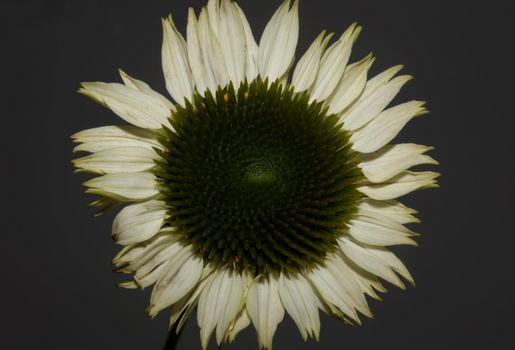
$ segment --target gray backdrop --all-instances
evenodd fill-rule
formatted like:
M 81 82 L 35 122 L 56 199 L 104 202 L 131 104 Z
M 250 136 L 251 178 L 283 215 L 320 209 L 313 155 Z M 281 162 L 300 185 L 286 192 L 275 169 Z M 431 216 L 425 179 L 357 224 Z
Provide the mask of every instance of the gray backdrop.
M 299 53 L 303 52 L 323 28 L 340 33 L 355 20 L 365 27 L 352 55 L 354 61 L 373 51 L 377 58 L 372 74 L 401 62 L 417 78 L 404 89 L 398 100 L 426 99 L 432 114 L 411 123 L 396 140 L 437 146 L 433 154 L 441 163 L 441 188 L 406 196 L 404 202 L 420 211 L 423 222 L 414 228 L 423 234 L 419 248 L 396 249 L 417 280 L 417 287 L 402 291 L 391 286 L 383 302 L 370 301 L 375 317 L 360 327 L 350 327 L 323 315 L 321 341 L 304 343 L 290 318 L 281 324 L 274 340 L 275 349 L 505 349 L 513 347 L 504 343 L 513 327 L 514 281 L 513 260 L 514 171 L 513 105 L 514 59 L 514 1 L 426 1 L 302 0 Z M 161 31 L 160 18 L 172 11 L 180 29 L 184 30 L 189 4 L 198 10 L 204 1 L 183 0 L 127 1 L 118 0 L 88 1 L 12 1 L 3 1 L 0 10 L 2 112 L 1 116 L 2 236 L 2 299 L 0 349 L 162 349 L 166 341 L 168 314 L 165 310 L 152 322 L 144 312 L 150 293 L 117 289 L 114 285 L 123 278 L 113 272 L 109 261 L 118 250 L 109 236 L 113 213 L 94 219 L 80 183 L 88 177 L 73 174 L 70 135 L 82 129 L 121 122 L 114 114 L 75 93 L 82 80 L 118 81 L 117 68 L 148 82 L 159 91 L 165 92 L 160 63 Z M 240 1 L 258 36 L 280 1 Z M 199 349 L 199 337 L 195 319 L 191 318 L 178 345 L 178 349 Z M 250 327 L 225 349 L 257 349 L 254 330 Z

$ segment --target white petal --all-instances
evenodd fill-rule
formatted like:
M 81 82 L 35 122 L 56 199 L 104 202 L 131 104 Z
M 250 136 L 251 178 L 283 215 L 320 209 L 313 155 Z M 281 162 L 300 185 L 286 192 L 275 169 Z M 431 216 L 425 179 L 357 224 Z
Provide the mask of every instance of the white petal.
M 284 309 L 279 296 L 277 281 L 272 277 L 264 279 L 255 280 L 248 290 L 246 306 L 248 314 L 257 332 L 260 348 L 272 349 L 272 340 L 278 325 L 282 320 L 284 316 Z
M 252 81 L 257 77 L 259 73 L 258 64 L 257 65 L 259 48 L 255 40 L 250 26 L 246 17 L 244 13 L 241 9 L 237 4 L 238 3 L 233 3 L 237 10 L 241 20 L 243 27 L 246 40 L 246 76 L 248 81 Z
M 230 0 L 221 0 L 219 15 L 219 39 L 225 62 L 229 78 L 234 84 L 236 89 L 240 82 L 244 80 L 246 71 L 247 47 L 245 32 L 238 10 Z M 220 0 L 210 0 L 217 3 Z
M 339 83 L 343 75 L 351 53 L 352 47 L 362 28 L 358 26 L 354 23 L 347 29 L 339 40 L 326 50 L 322 58 L 319 71 L 313 88 L 311 94 L 311 100 L 323 101 L 332 94 Z
M 342 80 L 336 88 L 334 93 L 329 100 L 329 113 L 340 113 L 361 95 L 366 85 L 368 72 L 375 59 L 370 55 L 369 55 L 360 61 L 347 67 L 344 73 Z
M 235 340 L 236 336 L 244 329 L 248 327 L 250 325 L 251 321 L 245 308 L 240 312 L 240 313 L 233 325 L 229 330 L 227 334 L 227 340 L 230 344 L 231 343 Z
M 171 233 L 168 228 L 164 228 L 156 235 L 151 239 L 140 244 L 126 246 L 114 257 L 112 262 L 119 272 L 133 273 L 140 267 L 161 251 L 176 242 L 181 236 L 177 234 L 169 234 Z
M 326 35 L 326 31 L 323 31 L 314 41 L 296 65 L 292 80 L 292 84 L 296 92 L 301 92 L 311 88 L 314 83 L 318 73 L 322 56 L 323 53 L 330 39 L 332 38 L 333 34 Z
M 120 117 L 133 125 L 148 129 L 157 129 L 166 123 L 171 112 L 169 106 L 156 97 L 124 85 L 117 83 L 89 82 L 84 82 L 79 92 L 95 100 L 109 108 Z
M 192 74 L 194 78 L 197 90 L 202 94 L 208 89 L 215 91 L 217 87 L 216 79 L 210 67 L 206 64 L 205 49 L 200 46 L 199 31 L 199 26 L 193 8 L 189 8 L 189 13 L 187 29 L 187 46 L 189 63 L 191 68 Z
M 353 273 L 353 276 L 357 282 L 363 293 L 377 300 L 381 300 L 380 296 L 378 295 L 376 291 L 382 292 L 383 293 L 387 291 L 376 276 L 372 274 L 361 268 L 344 255 L 341 256 L 345 263 L 349 265 Z
M 158 148 L 162 148 L 158 141 L 155 140 L 155 134 L 150 131 L 133 126 L 125 125 L 127 126 L 107 126 L 84 130 L 73 135 L 72 136 L 73 141 L 80 144 L 74 148 L 73 152 L 79 152 L 84 151 L 93 153 L 102 151 L 108 149 L 122 147 L 144 147 L 150 149 L 154 147 Z
M 267 78 L 271 81 L 281 78 L 286 74 L 294 59 L 296 49 L 298 40 L 299 31 L 298 8 L 298 1 L 296 0 L 290 10 L 290 0 L 285 0 L 273 16 L 264 31 L 259 46 L 259 54 L 258 58 L 259 70 L 263 79 Z
M 161 245 L 160 250 L 155 249 L 148 254 L 134 261 L 126 269 L 133 268 L 131 269 L 137 268 L 134 274 L 134 279 L 141 288 L 143 289 L 153 284 L 161 277 L 161 273 L 170 261 L 180 254 L 184 252 L 184 247 L 180 242 L 176 241 L 176 242 Z
M 198 22 L 198 33 L 199 43 L 204 55 L 204 62 L 206 66 L 206 70 L 209 76 L 212 76 L 216 84 L 215 86 L 224 86 L 228 83 L 229 79 L 224 57 L 217 35 L 213 31 L 213 26 L 210 24 L 213 11 L 208 14 L 208 10 L 204 7 L 201 11 Z
M 184 98 L 191 99 L 194 89 L 194 83 L 188 60 L 186 42 L 182 36 L 178 31 L 170 15 L 162 20 L 163 32 L 162 61 L 163 71 L 166 83 L 166 88 L 175 101 L 184 107 Z
M 127 202 L 136 201 L 142 201 L 150 199 L 158 194 L 157 183 L 154 175 L 150 173 L 142 172 L 138 173 L 125 173 L 109 174 L 94 178 L 84 183 L 87 188 L 86 193 L 98 195 L 115 199 L 121 201 Z
M 356 130 L 363 126 L 372 120 L 382 112 L 390 103 L 399 92 L 402 86 L 412 79 L 414 77 L 407 75 L 397 77 L 376 89 L 375 91 L 365 98 L 361 99 L 350 109 L 341 116 L 341 118 L 345 124 L 345 128 L 349 130 Z
M 388 145 L 375 152 L 367 154 L 360 154 L 358 159 L 362 162 L 358 166 L 362 169 L 363 173 L 368 180 L 375 183 L 383 182 L 389 179 L 403 171 L 413 166 L 424 164 L 437 164 L 439 163 L 429 156 L 422 154 L 434 148 L 425 146 L 413 144 L 398 144 L 394 145 Z
M 152 89 L 149 85 L 142 81 L 134 78 L 130 76 L 122 70 L 119 70 L 119 73 L 125 85 L 136 90 L 144 93 L 150 96 L 159 100 L 162 105 L 166 106 L 169 110 L 173 110 L 175 105 L 171 102 L 164 96 Z
M 373 93 L 379 88 L 390 81 L 403 67 L 403 65 L 397 65 L 386 70 L 375 76 L 369 80 L 367 82 L 365 89 L 357 102 L 359 102 L 369 96 Z
M 356 217 L 350 220 L 348 224 L 350 235 L 358 241 L 362 243 L 378 246 L 403 245 L 417 245 L 415 241 L 412 238 L 415 234 L 404 226 L 388 218 L 378 216 L 374 217 L 362 215 L 357 215 Z
M 167 264 L 152 291 L 151 302 L 148 311 L 151 317 L 155 316 L 159 311 L 169 306 L 178 301 L 194 288 L 200 279 L 203 271 L 203 263 L 202 259 L 192 254 L 190 250 L 178 254 L 171 260 Z
M 197 306 L 200 295 L 205 288 L 210 284 L 214 277 L 213 270 L 208 267 L 204 267 L 200 281 L 197 287 L 192 291 L 171 307 L 170 328 L 178 322 L 176 329 L 178 334 L 186 321 Z
M 359 203 L 358 207 L 360 212 L 366 215 L 370 216 L 370 213 L 380 214 L 389 218 L 401 224 L 412 223 L 417 223 L 421 221 L 413 215 L 418 212 L 405 206 L 399 202 L 394 200 L 382 201 L 374 200 L 370 198 L 365 198 Z
M 125 245 L 139 243 L 149 239 L 158 233 L 163 225 L 166 216 L 167 208 L 166 204 L 160 201 L 153 200 L 142 203 L 130 205 L 124 208 L 114 219 L 112 231 L 113 237 L 118 244 Z
M 398 272 L 413 284 L 413 279 L 404 265 L 395 255 L 386 248 L 373 246 L 363 246 L 342 235 L 338 240 L 338 243 L 343 253 L 357 265 L 367 271 L 389 282 L 402 289 L 405 288 L 404 284 L 396 274 L 393 268 Z
M 282 272 L 279 281 L 279 293 L 283 305 L 298 327 L 304 340 L 311 336 L 318 340 L 320 329 L 320 322 L 317 303 L 317 297 L 308 281 L 303 276 L 299 274 L 295 276 L 287 276 Z
M 243 307 L 243 297 L 247 282 L 247 277 L 228 269 L 221 270 L 223 271 L 216 272 L 216 276 L 201 294 L 198 307 L 198 323 L 200 328 L 202 349 L 206 349 L 212 333 L 216 326 L 217 343 L 220 345 L 224 340 L 228 329 L 233 323 Z
M 72 161 L 78 171 L 83 171 L 101 174 L 139 172 L 149 170 L 155 166 L 154 160 L 160 158 L 155 151 L 151 149 L 139 147 L 121 147 L 104 150 L 85 157 L 80 158 Z
M 360 320 L 355 310 L 355 303 L 342 283 L 334 273 L 334 268 L 329 269 L 328 267 L 318 266 L 309 272 L 309 278 L 314 286 L 317 290 L 324 303 L 329 307 L 329 311 L 334 315 L 345 320 L 348 317 L 360 325 Z
M 397 198 L 416 190 L 428 188 L 437 187 L 437 182 L 435 179 L 441 174 L 433 172 L 417 172 L 405 171 L 381 184 L 371 184 L 358 187 L 358 190 L 373 199 L 380 200 L 387 200 Z
M 365 297 L 358 282 L 357 282 L 355 274 L 351 267 L 344 261 L 341 254 L 337 253 L 334 253 L 329 256 L 327 267 L 340 282 L 344 288 L 345 292 L 354 304 L 355 309 L 367 317 L 371 318 L 372 314 L 370 310 Z
M 351 139 L 353 143 L 352 149 L 362 153 L 370 153 L 379 149 L 389 143 L 412 118 L 428 113 L 424 106 L 425 102 L 419 101 L 413 101 L 404 103 L 388 109 L 379 114 L 376 118 L 360 129 L 353 132 Z

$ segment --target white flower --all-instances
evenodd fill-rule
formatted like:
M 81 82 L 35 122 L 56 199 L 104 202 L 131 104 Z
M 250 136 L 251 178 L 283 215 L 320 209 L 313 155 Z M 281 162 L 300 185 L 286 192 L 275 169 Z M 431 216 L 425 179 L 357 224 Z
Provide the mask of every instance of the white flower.
M 299 29 L 297 2 L 284 1 L 268 23 L 258 46 L 243 11 L 230 0 L 211 0 L 198 16 L 190 8 L 186 39 L 178 31 L 171 17 L 163 19 L 163 71 L 171 101 L 140 81 L 120 71 L 123 83 L 83 83 L 80 92 L 107 106 L 130 125 L 100 127 L 76 133 L 72 139 L 79 144 L 75 150 L 92 153 L 74 161 L 77 170 L 99 175 L 85 183 L 87 192 L 101 197 L 93 205 L 102 211 L 126 203 L 113 222 L 113 238 L 124 247 L 114 260 L 115 267 L 135 277 L 121 286 L 129 288 L 153 287 L 148 313 L 152 316 L 171 306 L 171 323 L 180 327 L 196 307 L 203 349 L 214 333 L 218 344 L 234 340 L 239 331 L 253 323 L 261 348 L 271 349 L 273 336 L 286 311 L 296 323 L 303 338 L 320 337 L 319 309 L 352 324 L 361 324 L 360 315 L 372 316 L 365 295 L 379 299 L 377 292 L 385 292 L 381 279 L 404 289 L 404 281 L 414 283 L 409 271 L 387 247 L 395 245 L 416 245 L 414 232 L 403 225 L 418 222 L 413 211 L 395 199 L 416 190 L 436 186 L 437 172 L 407 170 L 417 165 L 438 163 L 425 153 L 432 148 L 415 144 L 389 144 L 408 121 L 427 112 L 422 101 L 412 101 L 388 107 L 411 75 L 397 75 L 403 66 L 396 66 L 369 79 L 367 74 L 375 59 L 370 55 L 354 63 L 349 63 L 352 47 L 362 29 L 354 23 L 337 39 L 323 31 L 294 66 Z

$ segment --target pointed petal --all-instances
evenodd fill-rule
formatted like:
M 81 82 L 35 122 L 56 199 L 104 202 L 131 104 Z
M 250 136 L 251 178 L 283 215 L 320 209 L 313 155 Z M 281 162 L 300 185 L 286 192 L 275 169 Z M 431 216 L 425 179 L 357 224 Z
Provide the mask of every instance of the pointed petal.
M 334 93 L 329 100 L 329 113 L 340 113 L 361 95 L 366 85 L 368 72 L 375 59 L 370 54 L 361 61 L 347 67 L 344 73 L 342 80 L 336 88 Z
M 215 92 L 217 85 L 216 80 L 210 66 L 207 65 L 204 50 L 200 45 L 199 32 L 199 26 L 193 8 L 190 7 L 187 28 L 187 47 L 189 63 L 191 68 L 192 74 L 194 78 L 197 91 L 203 95 L 207 88 Z
M 366 185 L 358 187 L 358 190 L 373 199 L 380 200 L 387 200 L 397 198 L 414 191 L 417 190 L 438 186 L 435 179 L 441 174 L 434 172 L 417 172 L 405 171 L 383 183 Z
M 167 122 L 170 112 L 169 106 L 156 97 L 124 85 L 117 83 L 89 82 L 83 82 L 78 92 L 91 98 L 110 109 L 116 114 L 127 122 L 139 127 L 147 129 L 157 129 Z
M 360 154 L 359 159 L 361 162 L 359 166 L 368 180 L 375 183 L 383 182 L 393 177 L 403 171 L 413 166 L 424 164 L 437 164 L 439 163 L 429 156 L 422 154 L 432 149 L 432 147 L 423 146 L 414 144 L 397 144 L 395 145 L 388 145 L 375 152 L 367 154 Z
M 159 148 L 163 147 L 155 139 L 155 134 L 150 131 L 133 126 L 125 125 L 127 126 L 106 126 L 84 130 L 71 136 L 72 140 L 79 145 L 74 148 L 73 152 L 81 152 L 83 151 L 93 153 L 109 149 L 121 147 L 142 147 L 150 149 L 154 147 Z
M 197 306 L 200 295 L 209 284 L 210 284 L 214 277 L 213 270 L 208 267 L 204 267 L 200 281 L 195 289 L 188 294 L 179 301 L 171 306 L 171 315 L 169 325 L 170 328 L 178 322 L 176 329 L 177 333 L 178 334 L 188 318 Z
M 252 81 L 257 77 L 259 73 L 258 64 L 258 58 L 259 48 L 255 40 L 249 23 L 244 13 L 241 9 L 237 4 L 238 3 L 233 3 L 240 17 L 243 27 L 246 40 L 246 71 L 245 71 L 248 81 Z
M 350 318 L 359 325 L 361 322 L 355 310 L 356 305 L 353 299 L 342 282 L 335 273 L 333 264 L 330 269 L 329 266 L 319 266 L 309 271 L 308 277 L 316 289 L 322 300 L 322 301 L 328 306 L 330 313 L 342 319 Z M 349 283 L 353 283 L 352 279 Z
M 86 193 L 112 198 L 123 202 L 142 201 L 150 199 L 158 194 L 157 183 L 154 175 L 150 173 L 140 172 L 138 173 L 125 173 L 109 174 L 94 178 L 84 183 L 87 188 Z
M 119 73 L 125 85 L 136 90 L 144 93 L 158 100 L 165 106 L 170 110 L 174 109 L 174 104 L 164 96 L 152 89 L 149 85 L 142 81 L 134 78 L 130 76 L 122 70 L 119 70 Z
M 204 7 L 201 11 L 198 22 L 198 33 L 199 43 L 204 55 L 204 62 L 206 66 L 206 70 L 209 75 L 212 76 L 216 84 L 215 86 L 224 86 L 228 83 L 229 79 L 224 57 L 217 35 L 213 29 L 214 26 L 212 17 L 214 12 L 205 8 Z
M 370 213 L 385 216 L 401 224 L 414 223 L 421 222 L 413 215 L 418 212 L 405 206 L 399 202 L 394 200 L 382 201 L 375 200 L 370 198 L 365 198 L 358 204 L 359 211 L 364 214 L 370 216 Z
M 295 92 L 301 92 L 310 89 L 314 83 L 318 74 L 322 56 L 327 45 L 332 36 L 332 34 L 326 36 L 326 32 L 324 30 L 314 41 L 296 65 L 292 80 L 292 85 L 294 86 Z
M 313 88 L 311 94 L 311 100 L 323 101 L 332 94 L 342 78 L 351 53 L 352 47 L 362 28 L 358 26 L 354 23 L 347 29 L 339 40 L 330 47 L 328 49 L 323 56 L 320 64 L 320 68 Z
M 190 249 L 185 249 L 173 257 L 166 265 L 153 289 L 151 297 L 151 304 L 148 309 L 149 314 L 152 318 L 161 310 L 173 304 L 178 301 L 194 288 L 200 279 L 203 271 L 203 263 L 202 259 L 193 254 Z
M 166 83 L 166 88 L 176 103 L 184 107 L 184 98 L 190 99 L 194 90 L 194 83 L 192 74 L 190 68 L 187 53 L 187 43 L 177 29 L 171 15 L 162 20 L 163 32 L 162 61 L 163 71 Z
M 413 279 L 404 265 L 395 255 L 386 248 L 374 246 L 363 246 L 344 236 L 343 236 L 338 239 L 338 243 L 343 253 L 358 266 L 371 273 L 385 280 L 402 289 L 405 288 L 404 284 L 398 277 L 393 269 L 394 265 L 401 275 L 406 277 L 406 279 L 413 283 Z
M 415 241 L 412 238 L 415 234 L 404 226 L 396 222 L 385 217 L 378 216 L 374 217 L 362 215 L 357 215 L 356 217 L 350 220 L 348 224 L 350 235 L 358 241 L 362 243 L 377 246 L 404 245 L 417 245 Z
M 247 301 L 246 305 L 248 314 L 257 331 L 260 348 L 272 349 L 272 340 L 278 325 L 282 320 L 284 316 L 284 309 L 279 296 L 278 289 L 278 282 L 272 277 L 254 281 L 250 287 L 247 296 Z
M 238 273 L 225 268 L 224 270 L 216 272 L 216 276 L 212 281 L 204 290 L 200 296 L 198 308 L 198 323 L 200 328 L 202 349 L 206 349 L 213 330 L 217 328 L 216 335 L 219 346 L 223 342 L 227 331 L 236 318 L 242 308 L 244 291 L 246 287 L 247 278 Z
M 259 70 L 263 79 L 267 78 L 271 81 L 281 78 L 286 74 L 294 59 L 296 49 L 298 40 L 299 31 L 298 8 L 298 1 L 296 0 L 290 10 L 290 0 L 285 0 L 268 23 L 263 33 L 259 46 L 259 54 L 258 58 Z
M 319 340 L 320 322 L 317 303 L 317 298 L 310 284 L 303 276 L 299 274 L 295 276 L 287 276 L 282 272 L 279 281 L 279 293 L 283 305 L 298 327 L 305 342 L 310 335 Z
M 362 153 L 370 153 L 376 151 L 394 139 L 400 131 L 409 121 L 415 117 L 423 115 L 428 112 L 424 107 L 424 102 L 420 101 L 413 101 L 404 103 L 388 109 L 379 114 L 376 118 L 360 129 L 353 132 L 351 139 L 353 143 L 352 149 Z
M 153 238 L 139 244 L 135 244 L 126 246 L 113 258 L 113 265 L 117 268 L 119 272 L 129 273 L 133 273 L 140 267 L 165 248 L 175 243 L 182 236 L 174 234 L 170 234 L 167 227 L 159 231 Z
M 79 158 L 72 161 L 78 171 L 82 171 L 99 174 L 140 172 L 149 170 L 155 166 L 154 160 L 160 158 L 155 151 L 151 149 L 139 147 L 122 147 L 104 150 L 85 157 Z
M 395 78 L 381 86 L 368 96 L 360 101 L 340 117 L 344 122 L 346 129 L 351 130 L 356 130 L 363 126 L 376 117 L 386 108 L 399 92 L 404 85 L 414 77 L 408 75 L 404 75 Z
M 113 237 L 118 244 L 125 245 L 139 243 L 149 239 L 158 233 L 163 225 L 166 215 L 167 207 L 165 203 L 157 200 L 153 200 L 142 203 L 130 205 L 124 208 L 114 219 L 112 231 Z
M 227 334 L 227 340 L 230 344 L 234 341 L 236 337 L 239 333 L 250 325 L 251 321 L 245 308 L 240 312 L 240 313 L 236 320 L 234 324 L 229 330 Z
M 234 84 L 237 89 L 240 83 L 244 80 L 246 71 L 247 47 L 245 32 L 238 10 L 230 0 L 221 0 L 219 12 L 219 39 L 225 62 L 229 78 Z M 218 0 L 213 0 L 217 2 Z

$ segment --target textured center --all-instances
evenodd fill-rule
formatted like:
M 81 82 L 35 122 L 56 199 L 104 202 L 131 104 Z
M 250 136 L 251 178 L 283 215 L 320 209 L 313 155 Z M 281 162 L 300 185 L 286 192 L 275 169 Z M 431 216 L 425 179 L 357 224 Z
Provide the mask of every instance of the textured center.
M 341 129 L 336 116 L 327 114 L 320 103 L 310 103 L 308 94 L 294 94 L 291 88 L 258 80 L 250 84 L 244 83 L 236 92 L 231 84 L 213 94 L 208 91 L 203 98 L 198 94 L 183 108 L 179 106 L 170 119 L 173 130 L 163 128 L 159 140 L 168 151 L 159 153 L 166 160 L 160 164 L 158 175 L 161 179 L 163 196 L 170 207 L 168 224 L 176 229 L 207 263 L 231 266 L 239 270 L 245 269 L 254 274 L 278 272 L 282 269 L 295 271 L 323 261 L 327 253 L 336 247 L 335 241 L 351 216 L 360 197 L 355 185 L 361 178 L 361 172 L 355 165 L 349 142 L 349 134 Z

